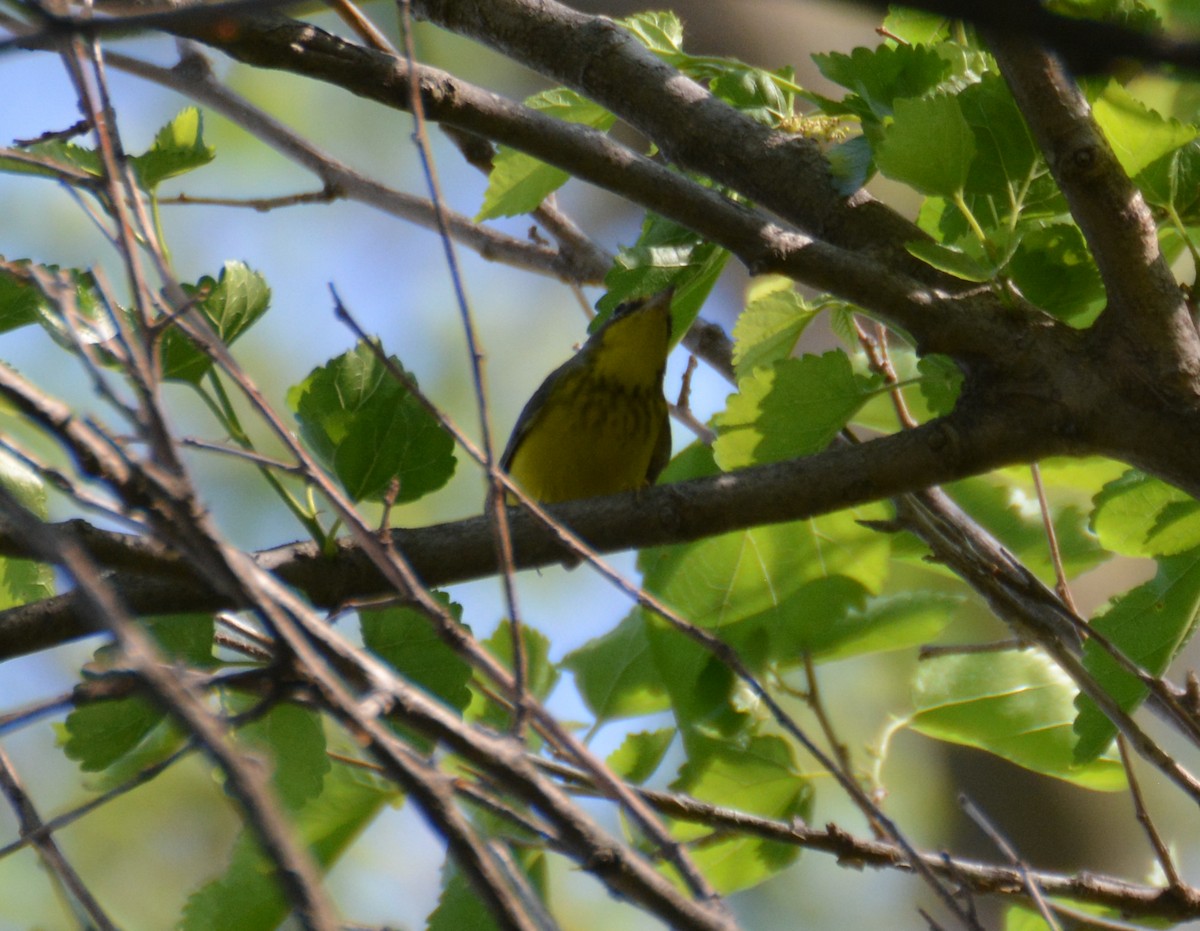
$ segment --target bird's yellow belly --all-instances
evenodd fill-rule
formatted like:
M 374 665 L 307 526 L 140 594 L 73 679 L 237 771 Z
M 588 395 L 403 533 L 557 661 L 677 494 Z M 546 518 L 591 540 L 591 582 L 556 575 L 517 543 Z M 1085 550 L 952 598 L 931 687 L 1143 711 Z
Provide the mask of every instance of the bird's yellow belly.
M 665 403 L 647 393 L 645 397 L 626 398 L 620 403 L 601 403 L 560 405 L 545 411 L 537 426 L 521 444 L 509 467 L 510 474 L 533 497 L 546 503 L 634 490 L 644 485 L 665 410 Z

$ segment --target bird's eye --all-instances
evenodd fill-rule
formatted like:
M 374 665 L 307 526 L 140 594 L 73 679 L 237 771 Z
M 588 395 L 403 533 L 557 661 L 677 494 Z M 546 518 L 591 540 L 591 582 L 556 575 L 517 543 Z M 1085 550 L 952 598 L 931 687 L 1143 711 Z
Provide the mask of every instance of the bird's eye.
M 640 300 L 625 301 L 616 307 L 614 311 L 611 319 L 619 319 L 630 314 L 639 308 L 644 302 Z

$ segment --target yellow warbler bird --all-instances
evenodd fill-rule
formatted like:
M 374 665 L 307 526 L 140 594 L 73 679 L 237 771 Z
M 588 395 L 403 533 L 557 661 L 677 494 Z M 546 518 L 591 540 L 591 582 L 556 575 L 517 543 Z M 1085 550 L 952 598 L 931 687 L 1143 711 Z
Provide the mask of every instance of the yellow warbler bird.
M 609 320 L 589 338 L 577 354 L 547 377 L 524 407 L 499 464 L 530 495 L 544 504 L 638 489 L 653 483 L 670 458 L 671 442 L 667 404 L 663 396 L 663 377 L 670 344 L 672 288 L 619 306 Z

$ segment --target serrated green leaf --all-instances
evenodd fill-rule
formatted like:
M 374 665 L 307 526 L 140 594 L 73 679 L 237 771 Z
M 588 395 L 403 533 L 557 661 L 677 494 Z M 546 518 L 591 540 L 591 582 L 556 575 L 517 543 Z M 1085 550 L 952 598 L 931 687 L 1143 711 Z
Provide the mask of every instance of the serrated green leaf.
M 962 370 L 948 357 L 935 354 L 920 357 L 917 364 L 921 378 L 919 386 L 922 395 L 931 413 L 938 416 L 944 416 L 953 410 L 958 398 L 963 380 Z
M 834 53 L 813 55 L 813 61 L 825 77 L 853 92 L 853 99 L 845 100 L 845 105 L 866 119 L 878 120 L 893 114 L 893 102 L 898 98 L 914 98 L 930 92 L 950 73 L 950 63 L 926 46 L 883 45 L 875 49 L 856 48 L 850 54 Z
M 63 727 L 60 740 L 65 756 L 79 763 L 83 772 L 97 772 L 105 770 L 135 748 L 164 718 L 164 713 L 150 701 L 138 696 L 83 705 L 69 713 Z
M 179 928 L 183 931 L 273 931 L 284 919 L 291 908 L 280 888 L 271 862 L 248 831 L 243 831 L 233 845 L 229 863 L 224 873 L 195 892 L 188 899 Z M 347 766 L 333 766 L 324 780 L 321 793 L 293 813 L 295 829 L 300 839 L 310 847 L 318 863 L 325 869 L 334 863 L 385 803 L 397 797 L 396 791 Z
M 36 322 L 40 323 L 59 344 L 73 351 L 80 342 L 92 346 L 104 344 L 114 334 L 114 326 L 97 294 L 92 273 L 82 269 L 61 270 L 58 266 L 35 264 L 25 259 L 10 264 L 28 266 L 52 279 L 57 287 L 74 287 L 74 293 L 61 295 L 62 303 L 67 304 L 73 301 L 76 315 L 69 335 L 59 312 L 51 309 L 51 302 L 44 297 L 38 287 L 6 269 L 0 269 L 0 334 Z
M 48 141 L 25 147 L 21 150 L 44 164 L 38 164 L 8 156 L 0 156 L 0 172 L 57 178 L 63 170 L 69 173 L 80 173 L 96 178 L 103 177 L 102 161 L 93 149 L 62 141 Z
M 288 404 L 298 420 L 303 438 L 356 501 L 383 499 L 394 478 L 398 483 L 397 502 L 411 502 L 440 488 L 449 480 L 455 468 L 454 441 L 427 409 L 394 378 L 367 344 L 360 341 L 355 347 L 316 370 L 288 391 Z M 403 367 L 392 357 L 393 365 Z
M 208 320 L 226 346 L 230 345 L 264 315 L 270 305 L 271 291 L 264 278 L 241 261 L 227 261 L 216 280 L 205 275 L 194 285 L 184 285 L 185 291 Z M 197 383 L 212 368 L 212 360 L 179 329 L 173 327 L 164 334 L 161 353 L 163 377 L 169 380 Z
M 243 725 L 237 732 L 237 739 L 254 753 L 269 757 L 272 783 L 279 798 L 288 809 L 296 811 L 321 794 L 324 780 L 332 766 L 326 752 L 326 743 L 320 716 L 317 712 L 294 704 L 278 703 L 261 716 Z
M 1104 612 L 1092 619 L 1091 626 L 1131 660 L 1152 675 L 1160 675 L 1191 637 L 1200 605 L 1200 549 L 1159 560 L 1155 578 L 1130 590 L 1112 601 Z M 1092 640 L 1084 648 L 1084 664 L 1100 686 L 1128 713 L 1144 700 L 1148 690 L 1140 681 L 1121 669 L 1109 654 Z M 1109 748 L 1116 733 L 1115 727 L 1090 698 L 1081 695 L 1076 702 L 1079 711 L 1074 728 L 1080 739 L 1075 753 L 1078 760 L 1089 761 Z
M 409 607 L 392 607 L 360 610 L 359 615 L 364 645 L 403 676 L 460 713 L 470 702 L 469 682 L 471 678 L 471 667 L 438 636 L 431 621 L 421 612 Z M 457 620 L 461 620 L 462 608 L 442 593 L 434 594 L 445 605 Z
M 39 318 L 38 312 L 43 303 L 42 297 L 34 286 L 21 280 L 12 272 L 6 269 L 0 268 L 0 334 L 37 322 Z M 22 262 L 12 264 L 26 264 Z
M 937 739 L 982 749 L 1031 770 L 1095 790 L 1118 791 L 1125 787 L 1124 769 L 1116 755 L 1105 755 L 1084 764 L 1076 764 L 1074 756 L 1075 736 L 1072 726 L 1076 691 L 1070 679 L 1038 649 L 940 656 L 920 663 L 913 686 L 914 713 L 908 725 L 918 732 Z
M 649 714 L 669 708 L 669 698 L 654 661 L 646 635 L 643 615 L 635 610 L 610 632 L 592 640 L 567 655 L 562 664 L 573 672 L 576 684 L 581 696 L 598 721 Z
M 683 26 L 678 16 L 671 11 L 652 11 L 638 13 L 617 21 L 628 29 L 651 51 L 665 58 L 669 59 L 683 52 Z
M 212 161 L 215 157 L 215 148 L 206 144 L 203 137 L 203 118 L 198 108 L 190 107 L 183 110 L 157 133 L 151 148 L 144 153 L 131 157 L 130 162 L 143 186 L 151 191 L 165 180 L 196 169 Z
M 622 302 L 656 293 L 670 286 L 676 289 L 672 301 L 672 345 L 679 340 L 695 320 L 729 258 L 728 252 L 678 224 L 654 214 L 647 214 L 636 244 L 620 251 L 605 279 L 606 293 L 597 304 L 597 315 L 590 327 L 592 333 L 602 325 Z
M 137 695 L 124 698 L 81 705 L 68 714 L 60 730 L 60 743 L 66 756 L 78 762 L 85 773 L 109 770 L 132 755 L 156 730 L 166 717 L 165 711 L 148 699 Z M 214 618 L 208 614 L 180 614 L 155 617 L 146 620 L 146 627 L 165 657 L 194 667 L 209 668 L 216 664 L 213 654 Z M 173 731 L 161 734 L 151 752 L 139 754 L 135 763 L 111 775 L 117 780 L 131 776 L 139 769 L 167 756 L 179 745 L 180 735 Z M 112 650 L 106 645 L 96 651 L 95 666 L 108 666 Z
M 557 683 L 560 674 L 556 666 L 549 661 L 550 643 L 547 637 L 535 629 L 526 624 L 521 627 L 526 665 L 526 691 L 538 699 L 544 699 Z M 506 707 L 501 707 L 482 692 L 476 692 L 466 713 L 467 720 L 488 724 L 498 730 L 505 730 L 511 726 L 510 710 Z M 505 619 L 491 636 L 482 642 L 484 647 L 508 669 L 513 669 L 513 639 L 511 622 Z
M 610 769 L 621 778 L 632 784 L 641 784 L 653 774 L 661 763 L 676 734 L 674 727 L 648 732 L 640 732 L 627 734 L 620 747 L 608 756 L 606 762 Z
M 1147 107 L 1114 79 L 1109 82 L 1100 96 L 1092 104 L 1093 116 L 1103 130 L 1124 170 L 1132 177 L 1165 155 L 1185 145 L 1200 136 L 1200 128 L 1163 117 Z
M 832 351 L 820 356 L 806 355 L 799 359 L 783 359 L 772 366 L 757 369 L 739 381 L 737 394 L 729 396 L 725 410 L 713 418 L 718 434 L 714 447 L 716 461 L 724 471 L 812 454 L 824 449 L 863 404 L 877 384 L 877 379 L 855 374 L 846 353 Z
M 779 276 L 770 276 L 755 282 L 751 287 L 746 306 L 734 326 L 733 333 L 734 338 L 733 359 L 736 373 L 739 379 L 761 366 L 768 366 L 777 361 L 790 357 L 801 335 L 821 308 L 811 305 L 795 291 L 793 281 Z
M 894 103 L 894 119 L 886 128 L 875 150 L 875 164 L 884 175 L 906 184 L 927 195 L 949 197 L 963 192 L 976 152 L 974 134 L 964 116 L 958 99 L 948 94 L 925 98 L 897 98 Z
M 492 218 L 521 215 L 533 211 L 552 193 L 569 180 L 569 173 L 517 150 L 505 146 L 500 148 L 494 160 L 482 207 L 475 218 L 477 222 Z M 554 88 L 526 98 L 525 104 L 533 109 L 566 122 L 584 125 L 606 132 L 616 120 L 613 114 L 574 91 L 564 88 Z
M 813 798 L 812 786 L 797 769 L 789 744 L 777 737 L 763 736 L 735 745 L 713 740 L 694 739 L 690 745 L 691 755 L 671 788 L 719 805 L 783 821 L 809 816 Z M 767 880 L 795 861 L 799 854 L 798 846 L 742 834 L 728 839 L 713 838 L 696 843 L 713 832 L 707 826 L 676 821 L 671 832 L 681 840 L 692 842 L 691 853 L 703 873 L 721 895 L 748 888 Z
M 1118 554 L 1136 557 L 1153 557 L 1174 555 L 1200 546 L 1200 515 L 1196 501 L 1184 492 L 1137 470 L 1130 470 L 1105 486 L 1093 499 L 1092 526 L 1103 546 Z

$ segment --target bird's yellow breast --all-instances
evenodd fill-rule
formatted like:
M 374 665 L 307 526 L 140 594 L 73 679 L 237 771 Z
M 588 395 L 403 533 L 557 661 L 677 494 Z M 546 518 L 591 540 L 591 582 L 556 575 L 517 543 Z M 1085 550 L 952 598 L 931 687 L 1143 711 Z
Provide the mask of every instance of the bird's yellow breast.
M 663 375 L 670 342 L 670 291 L 664 291 L 635 305 L 626 305 L 590 338 L 577 354 L 548 377 L 523 410 L 500 463 L 533 498 L 550 503 L 638 489 L 653 481 L 669 456 L 669 423 L 662 391 Z
M 621 391 L 610 386 L 602 391 L 565 386 L 560 389 L 575 396 L 562 396 L 543 410 L 535 426 L 519 445 L 509 464 L 510 475 L 535 499 L 548 503 L 638 489 L 646 484 L 651 459 L 663 429 L 670 429 L 666 421 L 667 408 L 656 384 L 652 387 Z

